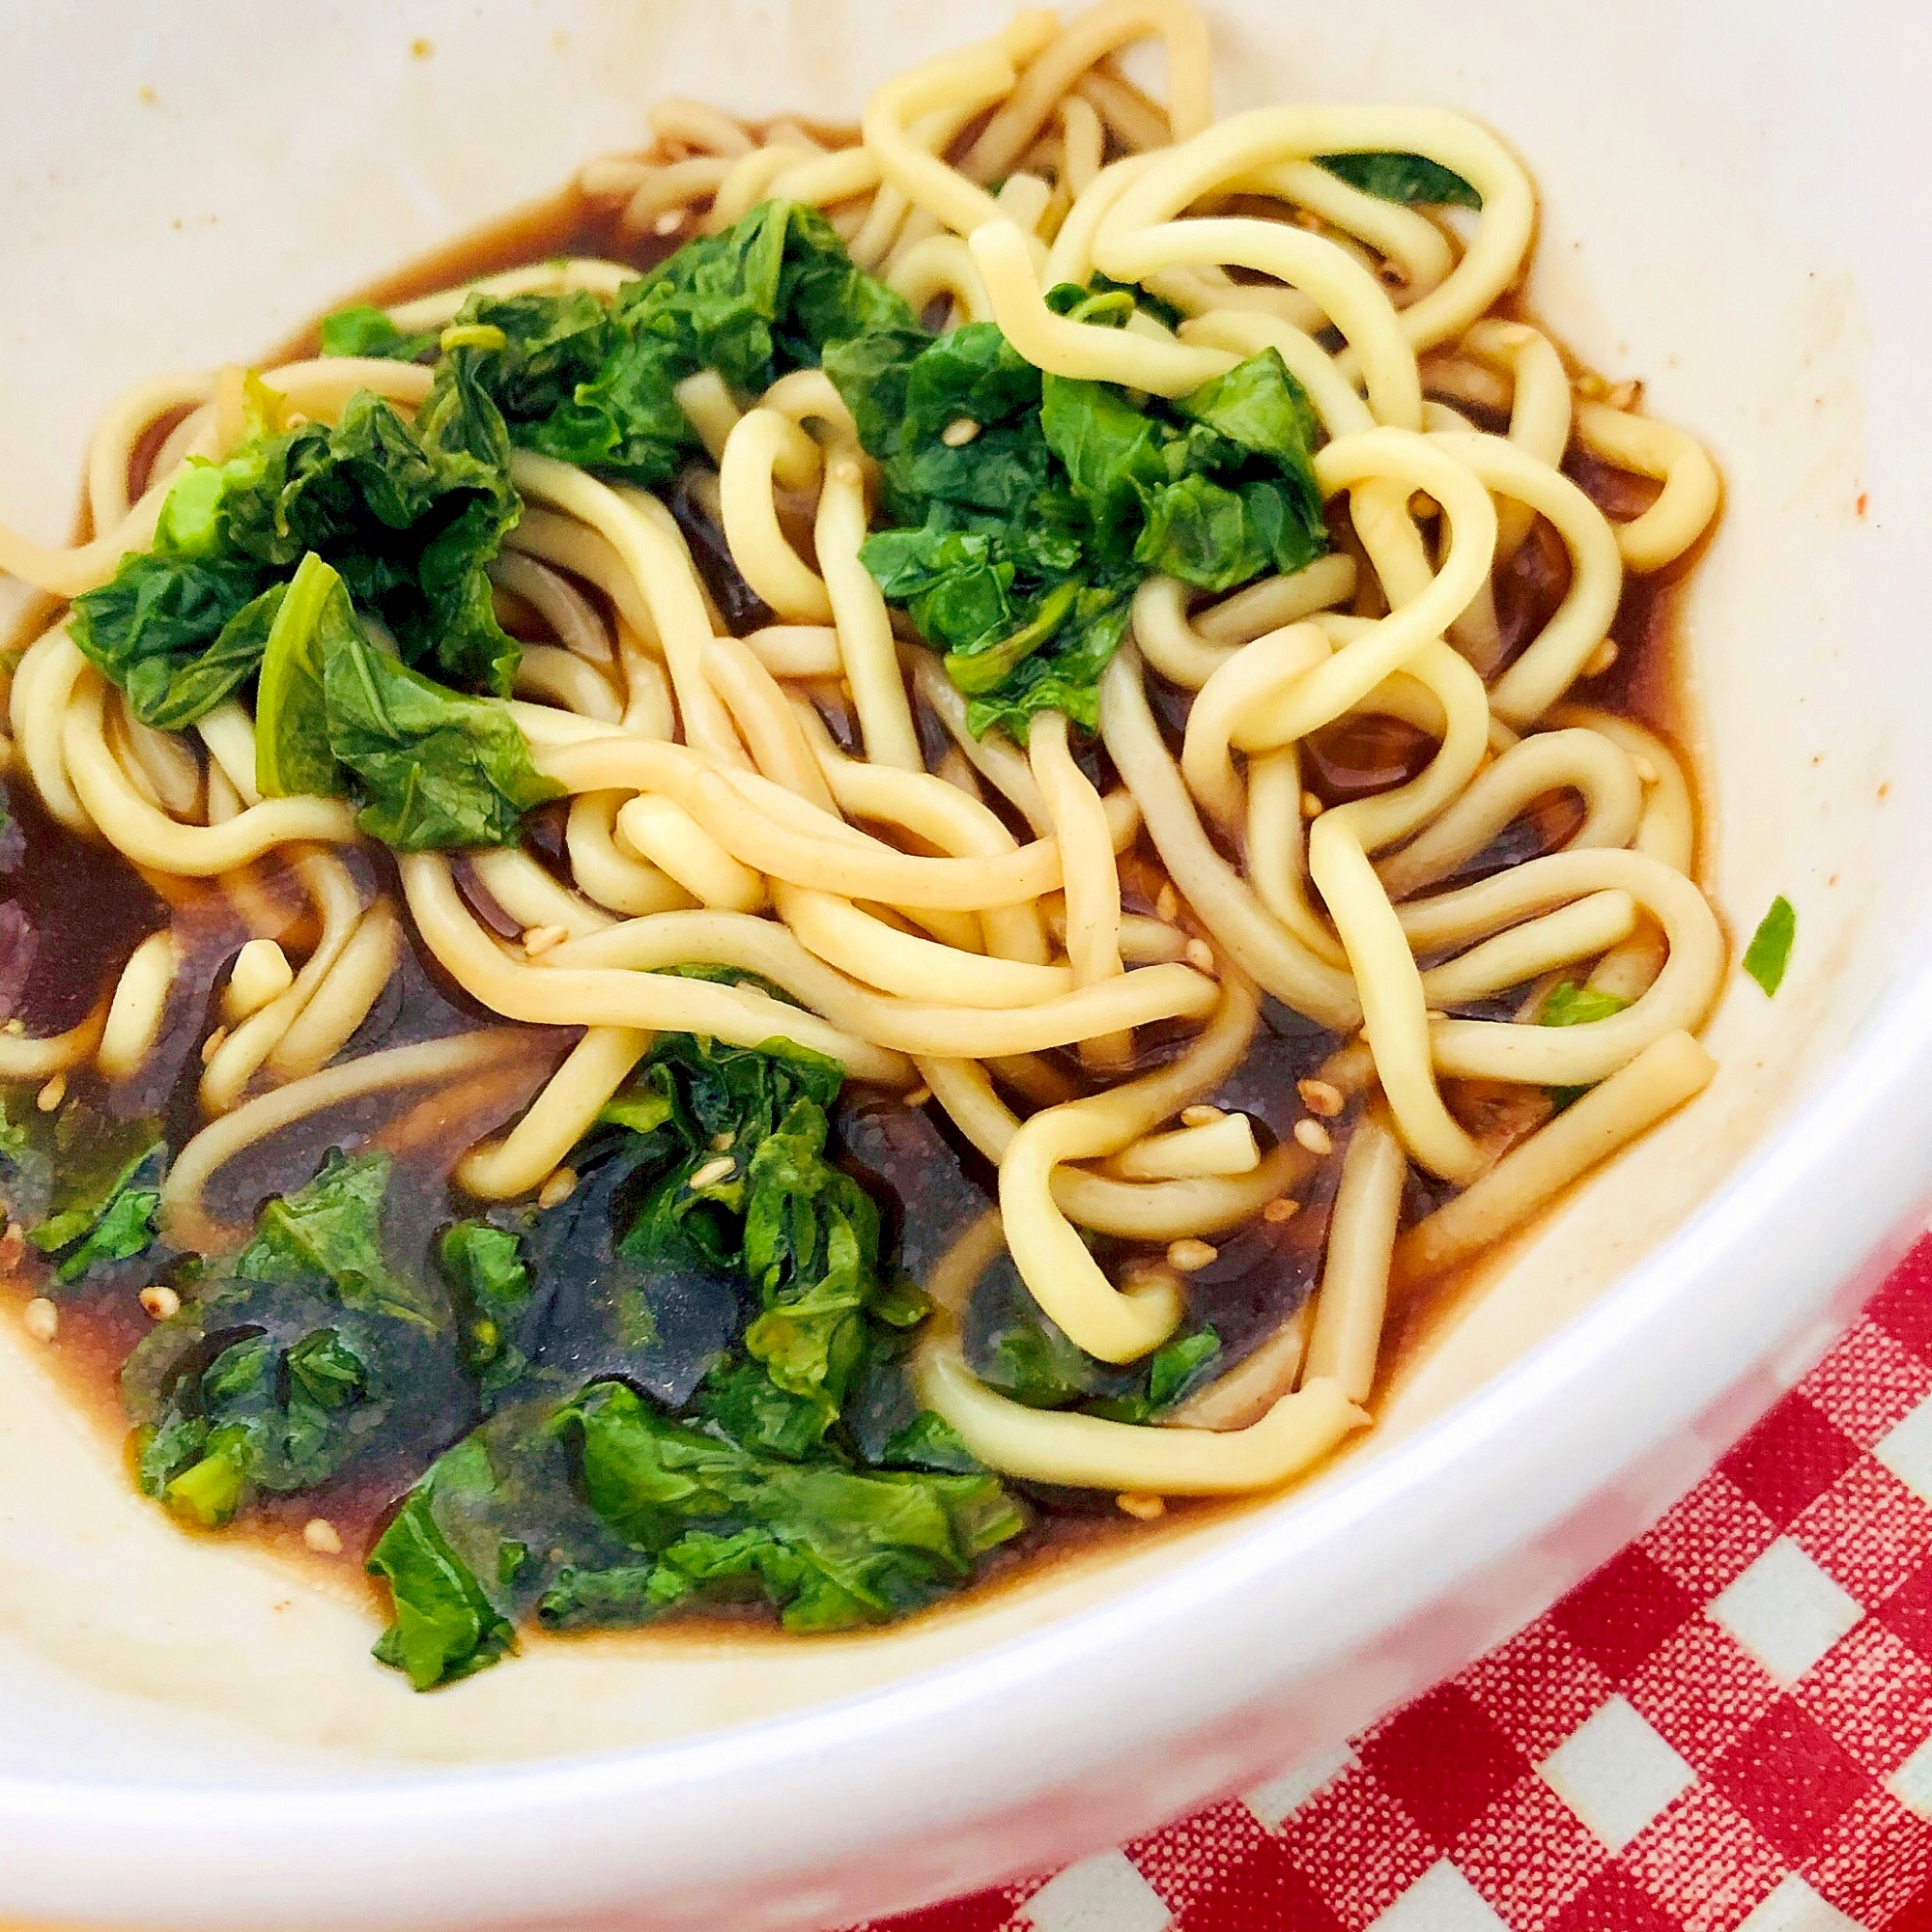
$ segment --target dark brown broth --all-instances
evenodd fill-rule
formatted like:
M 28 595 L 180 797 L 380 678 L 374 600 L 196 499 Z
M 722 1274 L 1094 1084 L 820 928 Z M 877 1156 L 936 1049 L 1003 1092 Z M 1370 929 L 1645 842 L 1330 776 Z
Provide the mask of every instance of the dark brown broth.
M 567 1037 L 534 1033 L 530 1064 L 402 1104 L 381 1097 L 330 1110 L 251 1150 L 223 1171 L 213 1204 L 242 1227 L 262 1201 L 306 1181 L 326 1150 L 401 1142 L 388 1228 L 398 1261 L 423 1264 L 434 1230 L 452 1213 L 447 1171 L 464 1147 L 518 1111 L 567 1045 Z M 14 894 L 36 937 L 20 990 L 0 1005 L 39 1033 L 74 1023 L 112 981 L 135 944 L 168 916 L 160 895 L 113 854 L 54 825 L 20 787 L 13 800 L 19 852 L 9 878 L 7 846 L 0 846 L 0 887 Z M 993 1198 L 993 1172 L 938 1113 L 853 1095 L 838 1110 L 844 1159 L 884 1200 L 904 1266 L 918 1279 Z M 90 1075 L 76 1090 L 126 1112 L 161 1111 L 174 1147 L 200 1125 L 195 1087 L 213 990 L 248 932 L 219 890 L 170 879 L 177 927 L 190 943 L 158 1049 L 138 1080 L 109 1094 Z M 1191 1321 L 1212 1322 L 1236 1360 L 1313 1289 L 1339 1161 L 1328 1161 L 1286 1224 L 1256 1223 L 1219 1238 L 1217 1262 L 1190 1278 Z M 469 278 L 567 254 L 596 255 L 648 269 L 689 236 L 624 238 L 615 209 L 598 209 L 572 187 L 372 283 L 350 298 L 392 304 Z M 1574 697 L 1636 719 L 1683 748 L 1689 736 L 1674 615 L 1689 561 L 1654 578 L 1629 578 L 1612 632 L 1619 651 L 1611 668 L 1576 686 Z M 332 1571 L 363 1554 L 414 1468 L 366 1468 L 322 1492 L 261 1501 L 244 1526 L 290 1558 Z M 117 1387 L 121 1361 L 150 1326 L 134 1296 L 146 1274 L 137 1266 L 63 1295 L 59 1345 L 46 1352 L 60 1380 L 116 1435 L 126 1429 Z M 1106 1498 L 1035 1491 L 1036 1527 L 993 1555 L 979 1592 L 1130 1538 L 1141 1540 L 1241 1507 L 1241 1502 L 1172 1502 L 1164 1524 L 1129 1521 Z M 1339 1042 L 1268 1000 L 1266 1027 L 1214 1100 L 1254 1115 L 1265 1140 L 1285 1136 L 1301 1111 L 1293 1083 L 1313 1072 Z M 1406 781 L 1428 762 L 1428 740 L 1400 721 L 1367 718 L 1329 727 L 1307 748 L 1304 781 L 1326 807 Z M 347 1052 L 405 1044 L 494 1021 L 451 983 L 412 938 L 401 972 Z M 1523 648 L 1569 585 L 1569 559 L 1553 530 L 1541 522 L 1497 581 L 1497 610 L 1506 657 Z M 1568 794 L 1540 801 L 1460 874 L 1459 882 L 1549 849 L 1567 837 L 1578 807 Z M 681 492 L 676 506 L 721 610 L 741 633 L 770 619 Z M 1384 1363 L 1412 1348 L 1468 1290 L 1481 1262 L 1393 1309 Z M 1602 506 L 1625 517 L 1643 507 L 1651 488 L 1575 452 L 1565 469 Z M 1521 1128 L 1503 1097 L 1452 1082 L 1449 1099 L 1475 1131 L 1508 1135 Z M 1165 875 L 1144 844 L 1122 856 L 1123 905 L 1151 912 Z M 252 868 L 262 893 L 285 905 L 292 944 L 306 921 L 304 895 L 286 866 L 273 859 Z M 341 1532 L 346 1559 L 317 1559 L 301 1544 L 302 1523 L 321 1513 Z M 1163 726 L 1178 746 L 1185 696 L 1151 679 Z M 1149 1065 L 1177 1049 L 1179 1030 L 1147 1028 L 1139 1044 Z M 1444 1192 L 1417 1177 L 1407 1189 L 1406 1222 L 1436 1206 Z M 1043 1056 L 1073 1092 L 1090 1084 L 1075 1053 Z M 562 828 L 538 816 L 532 843 L 555 865 Z M 314 326 L 285 343 L 270 360 L 314 354 Z M 1103 752 L 1082 748 L 1090 777 L 1112 781 Z M 0 925 L 0 997 L 9 992 L 10 933 Z M 45 1279 L 30 1259 L 15 1286 L 21 1300 Z M 165 439 L 160 425 L 143 440 L 137 471 Z M 380 867 L 395 895 L 387 856 L 360 854 L 354 863 Z M 472 880 L 465 888 L 486 919 L 495 910 Z M 1131 1253 L 1118 1242 L 1101 1244 L 1111 1261 Z

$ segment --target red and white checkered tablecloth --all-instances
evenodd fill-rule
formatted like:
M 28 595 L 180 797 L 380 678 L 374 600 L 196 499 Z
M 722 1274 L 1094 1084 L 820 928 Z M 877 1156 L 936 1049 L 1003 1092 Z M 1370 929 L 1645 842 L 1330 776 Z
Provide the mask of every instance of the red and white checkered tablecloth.
M 1251 1791 L 1064 1871 L 879 1923 L 875 1932 L 1932 1932 L 1932 1238 L 1922 1240 L 1822 1364 L 1659 1523 L 1543 1617 L 1463 1671 L 1356 1739 Z

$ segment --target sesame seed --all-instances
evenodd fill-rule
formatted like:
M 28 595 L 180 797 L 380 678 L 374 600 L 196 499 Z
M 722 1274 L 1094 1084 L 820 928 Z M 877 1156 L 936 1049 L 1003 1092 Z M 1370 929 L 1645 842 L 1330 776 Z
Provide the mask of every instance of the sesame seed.
M 200 1049 L 200 1058 L 205 1065 L 212 1062 L 228 1037 L 228 1029 L 224 1027 L 216 1027 L 204 1040 Z
M 904 1104 L 910 1108 L 922 1108 L 930 1103 L 933 1097 L 931 1091 L 927 1086 L 922 1085 L 910 1091 L 904 1097 Z
M 1210 947 L 1203 940 L 1197 938 L 1188 940 L 1184 950 L 1184 957 L 1187 964 L 1203 973 L 1211 974 L 1215 971 L 1214 955 Z
M 1297 1081 L 1297 1093 L 1304 1106 L 1310 1114 L 1325 1119 L 1332 1119 L 1341 1114 L 1345 1105 L 1345 1096 L 1341 1089 L 1330 1082 L 1316 1077 Z
M 1595 677 L 1608 670 L 1617 661 L 1619 653 L 1615 639 L 1605 639 L 1584 664 L 1582 673 L 1584 677 Z
M 138 1298 L 141 1307 L 153 1319 L 158 1321 L 167 1320 L 179 1313 L 181 1306 L 180 1295 L 174 1289 L 165 1285 L 156 1284 L 141 1290 Z
M 25 1032 L 25 1025 L 24 1020 L 16 1016 L 9 1019 L 5 1022 L 4 1031 L 7 1035 L 17 1037 L 23 1036 Z
M 1641 783 L 1652 784 L 1658 782 L 1659 775 L 1657 768 L 1649 758 L 1639 753 L 1633 756 L 1633 763 L 1636 774 Z
M 733 1144 L 735 1136 L 731 1130 L 722 1130 L 710 1137 L 708 1144 L 713 1152 L 721 1152 L 729 1149 Z
M 1159 890 L 1155 901 L 1156 916 L 1163 922 L 1173 923 L 1178 916 L 1179 908 L 1179 896 L 1172 883 L 1164 883 Z
M 567 941 L 570 935 L 567 927 L 559 923 L 526 929 L 523 935 L 523 948 L 527 957 L 535 957 Z
M 1314 1119 L 1305 1118 L 1296 1122 L 1293 1130 L 1293 1138 L 1307 1151 L 1318 1155 L 1328 1155 L 1333 1150 L 1332 1138 L 1326 1128 Z
M 940 434 L 940 440 L 946 447 L 956 448 L 961 447 L 973 441 L 980 433 L 981 425 L 976 419 L 962 416 L 947 424 Z
M 1300 1203 L 1289 1196 L 1282 1196 L 1269 1201 L 1263 1210 L 1263 1218 L 1265 1222 L 1276 1225 L 1283 1224 L 1293 1218 L 1300 1208 Z
M 735 1166 L 734 1158 L 729 1155 L 721 1155 L 703 1164 L 691 1175 L 688 1184 L 693 1191 L 699 1191 L 722 1181 L 733 1173 Z
M 1199 1127 L 1212 1125 L 1225 1117 L 1221 1109 L 1208 1104 L 1195 1104 L 1182 1109 L 1179 1118 L 1186 1127 Z
M 38 1110 L 43 1113 L 51 1113 L 59 1107 L 66 1096 L 68 1085 L 66 1073 L 55 1073 L 41 1089 L 35 1097 Z
M 55 1340 L 59 1325 L 59 1315 L 55 1303 L 44 1297 L 36 1297 L 28 1301 L 23 1312 L 23 1323 L 31 1339 L 49 1345 Z
M 567 1199 L 575 1189 L 579 1178 L 575 1169 L 566 1165 L 557 1168 L 547 1178 L 538 1193 L 537 1202 L 539 1208 L 545 1209 L 554 1208 Z
M 653 233 L 660 237 L 667 237 L 675 233 L 684 221 L 684 211 L 680 209 L 671 209 L 659 215 L 653 225 Z
M 1167 1261 L 1172 1267 L 1183 1273 L 1195 1272 L 1209 1265 L 1218 1259 L 1218 1250 L 1212 1245 L 1196 1237 L 1188 1236 L 1172 1241 L 1167 1250 Z
M 1139 1492 L 1122 1492 L 1116 1498 L 1118 1508 L 1128 1516 L 1144 1521 L 1151 1521 L 1164 1517 L 1166 1509 L 1164 1499 L 1158 1495 Z
M 343 1547 L 340 1534 L 332 1523 L 326 1519 L 318 1517 L 307 1520 L 302 1531 L 302 1540 L 309 1549 L 319 1554 L 333 1555 L 340 1554 Z
M 1311 791 L 1304 791 L 1301 800 L 1301 811 L 1304 818 L 1312 820 L 1320 816 L 1324 809 L 1321 799 Z

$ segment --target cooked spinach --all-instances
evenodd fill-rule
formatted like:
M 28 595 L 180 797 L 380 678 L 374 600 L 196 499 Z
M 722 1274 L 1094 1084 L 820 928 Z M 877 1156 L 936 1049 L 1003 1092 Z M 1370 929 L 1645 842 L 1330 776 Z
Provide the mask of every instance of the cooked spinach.
M 31 1109 L 31 1102 L 8 1111 L 27 1118 L 12 1122 L 3 1150 L 17 1178 L 29 1183 L 17 1200 L 32 1196 L 38 1205 L 23 1211 L 30 1242 L 54 1261 L 53 1279 L 62 1286 L 78 1281 L 97 1265 L 133 1258 L 153 1244 L 164 1151 L 158 1122 L 151 1116 L 121 1122 L 81 1100 L 70 1100 L 51 1121 Z
M 1795 910 L 1788 899 L 1781 895 L 1775 898 L 1749 942 L 1742 961 L 1743 969 L 1769 998 L 1776 995 L 1785 975 L 1796 934 L 1797 922 Z
M 1321 166 L 1351 185 L 1379 198 L 1408 205 L 1450 205 L 1480 209 L 1483 199 L 1471 184 L 1451 169 L 1418 155 L 1399 152 L 1369 152 L 1317 156 Z
M 500 845 L 517 840 L 525 811 L 560 794 L 560 788 L 537 773 L 522 732 L 507 713 L 491 701 L 460 695 L 399 663 L 370 639 L 337 573 L 312 554 L 298 570 L 271 633 L 257 701 L 257 780 L 266 795 L 353 792 L 363 804 L 357 822 L 366 833 L 403 851 Z
M 1536 1017 L 1538 1025 L 1559 1027 L 1591 1024 L 1624 1010 L 1631 1003 L 1619 995 L 1564 980 L 1548 992 Z M 1560 1112 L 1587 1093 L 1588 1087 L 1566 1087 L 1547 1090 Z

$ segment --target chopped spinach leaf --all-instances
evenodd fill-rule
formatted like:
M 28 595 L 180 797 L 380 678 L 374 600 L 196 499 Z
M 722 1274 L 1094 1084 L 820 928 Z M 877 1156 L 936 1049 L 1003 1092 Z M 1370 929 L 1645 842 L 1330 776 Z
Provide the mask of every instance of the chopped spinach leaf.
M 1369 152 L 1317 156 L 1321 165 L 1350 185 L 1382 199 L 1412 205 L 1450 205 L 1480 209 L 1481 195 L 1465 179 L 1446 167 L 1418 155 L 1396 152 Z
M 407 361 L 420 361 L 437 352 L 440 331 L 404 333 L 383 309 L 367 303 L 343 308 L 325 317 L 320 327 L 320 349 L 324 356 L 348 356 Z
M 1761 988 L 1768 998 L 1776 995 L 1785 976 L 1796 934 L 1796 912 L 1790 901 L 1781 895 L 1775 898 L 1752 937 L 1743 958 L 1743 969 Z

